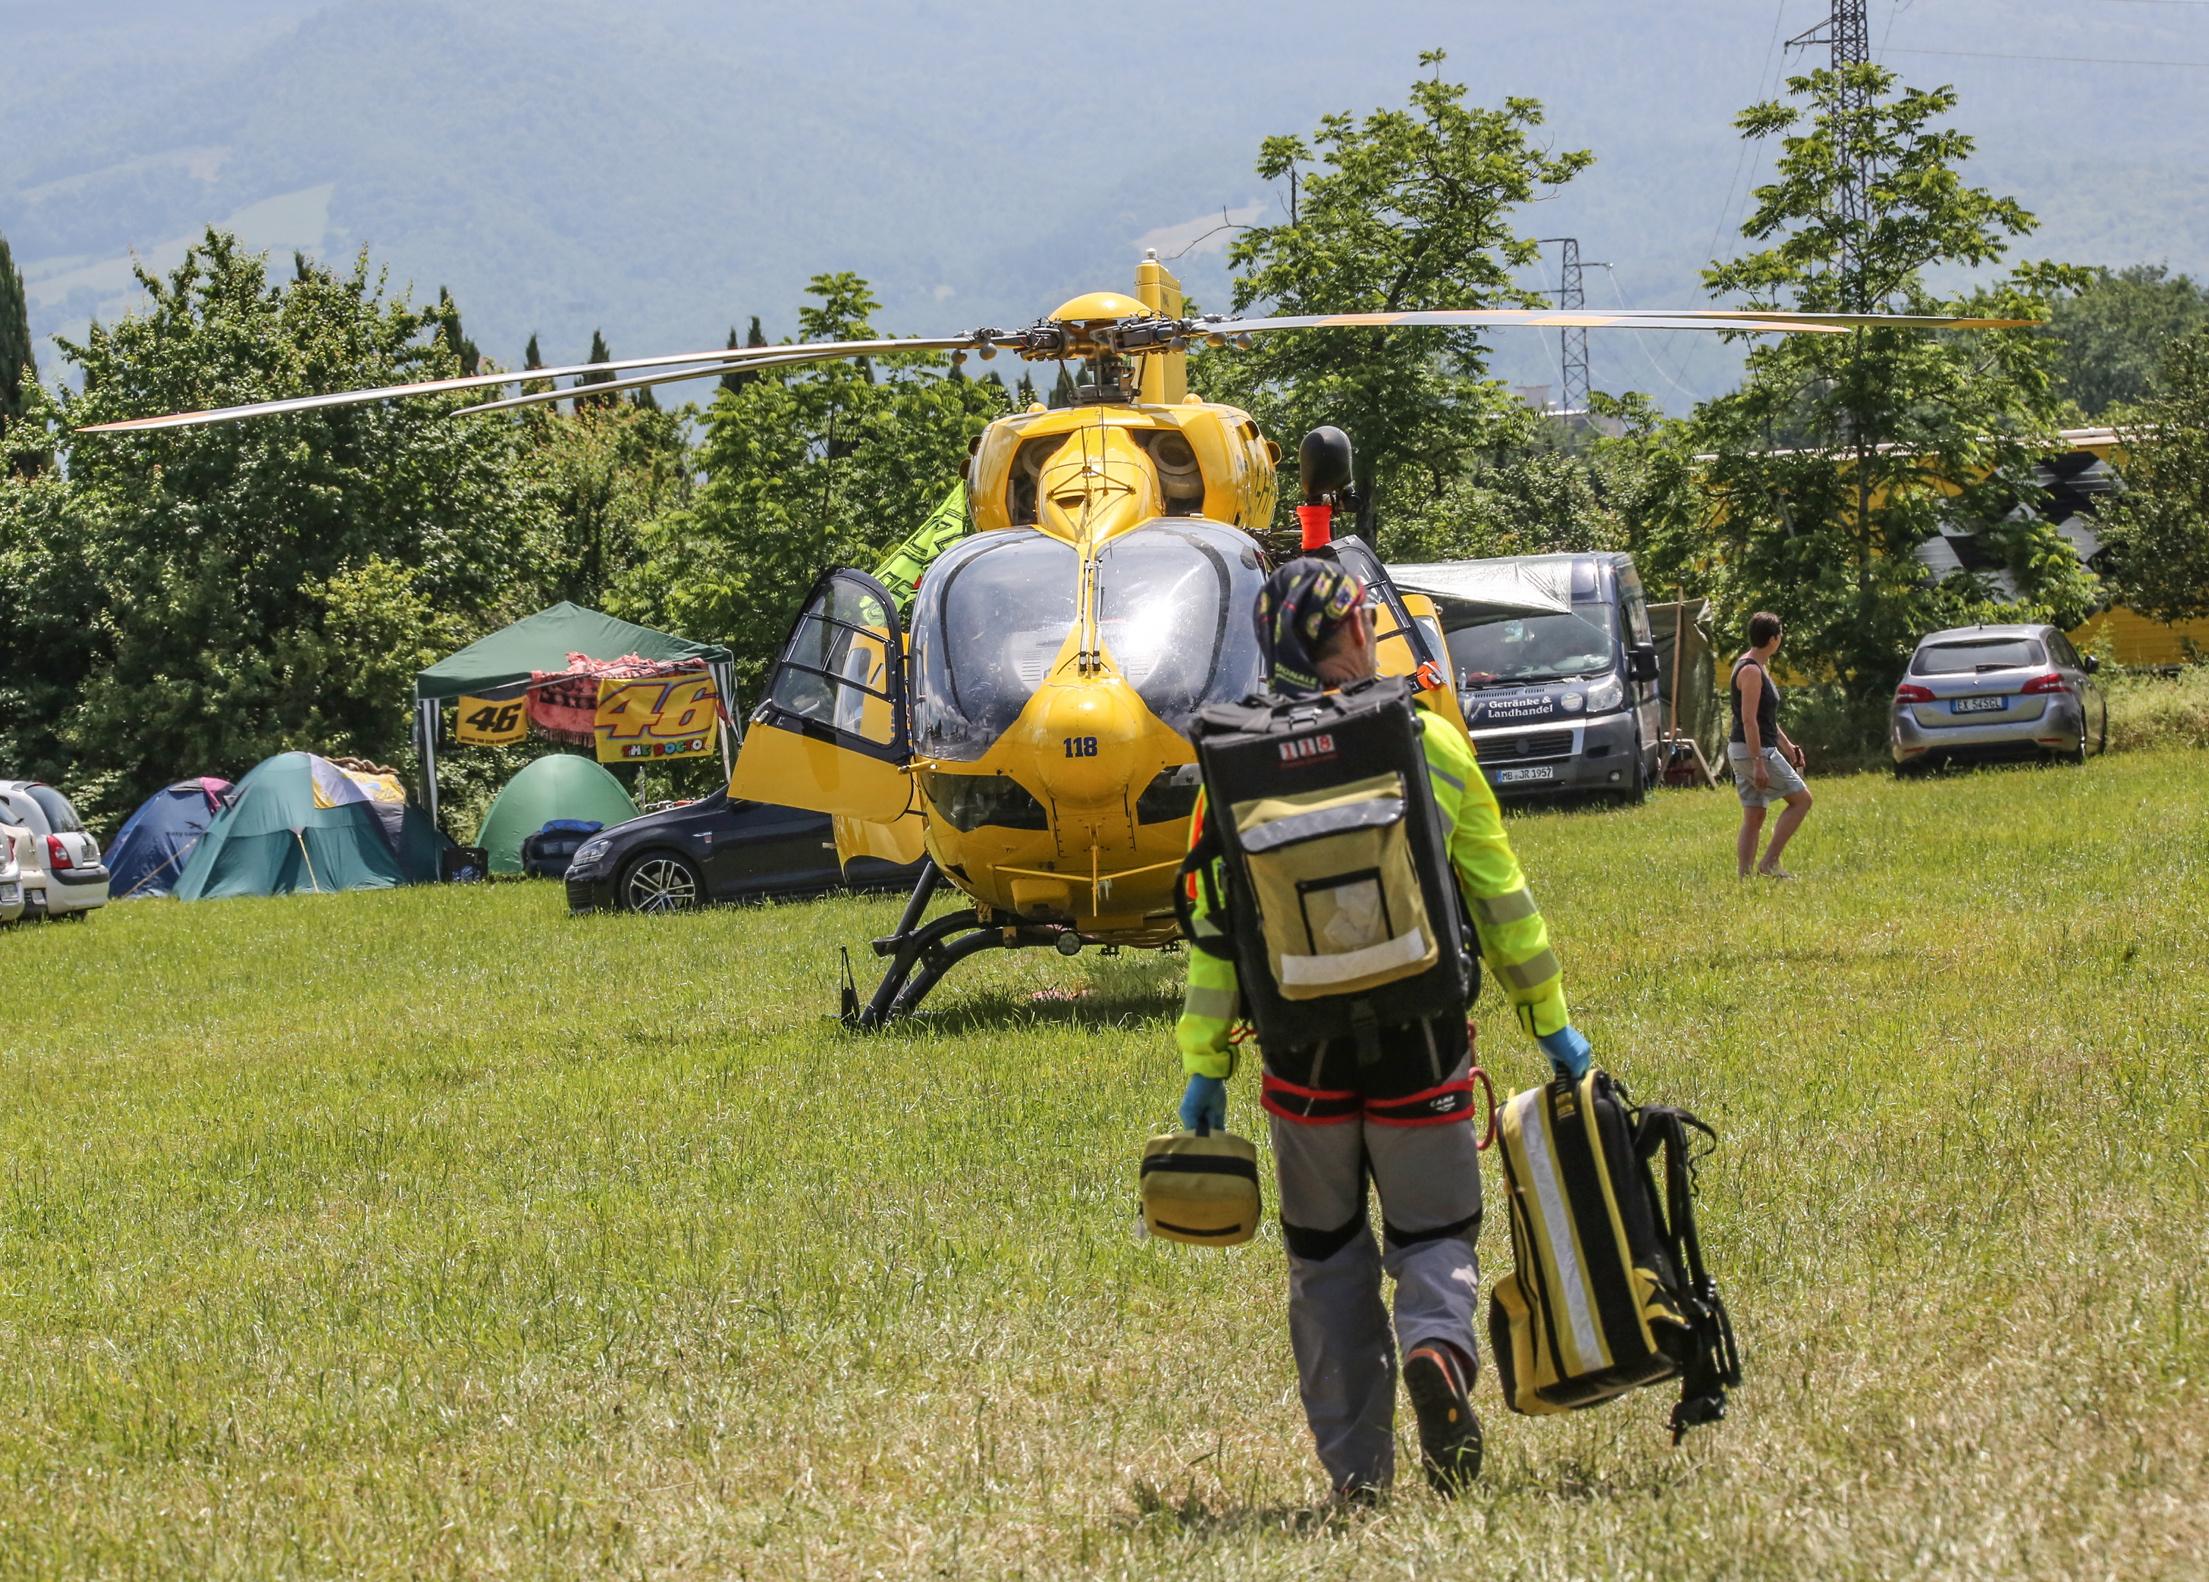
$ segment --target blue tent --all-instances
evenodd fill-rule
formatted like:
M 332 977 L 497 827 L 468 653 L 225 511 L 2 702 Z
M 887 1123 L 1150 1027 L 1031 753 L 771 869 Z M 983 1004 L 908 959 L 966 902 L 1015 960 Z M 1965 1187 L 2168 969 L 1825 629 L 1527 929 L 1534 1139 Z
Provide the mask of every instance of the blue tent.
M 106 850 L 111 898 L 119 900 L 169 895 L 190 853 L 231 797 L 231 782 L 215 777 L 201 777 L 174 783 L 146 800 L 125 822 Z

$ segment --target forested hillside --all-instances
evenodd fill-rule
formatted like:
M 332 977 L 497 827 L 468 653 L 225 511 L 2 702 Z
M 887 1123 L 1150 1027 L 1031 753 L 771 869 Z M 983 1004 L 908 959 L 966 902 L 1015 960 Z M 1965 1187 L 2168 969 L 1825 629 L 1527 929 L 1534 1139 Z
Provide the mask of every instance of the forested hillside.
M 92 7 L 0 4 L 0 225 L 25 273 L 37 345 L 131 303 L 130 252 L 168 268 L 207 221 L 223 223 L 255 247 L 302 248 L 339 263 L 364 244 L 422 297 L 449 285 L 485 350 L 512 363 L 534 330 L 553 361 L 579 356 L 599 328 L 617 353 L 712 343 L 757 311 L 778 336 L 814 272 L 851 268 L 874 283 L 893 329 L 1024 321 L 1091 283 L 1122 285 L 1141 244 L 1193 248 L 1178 267 L 1202 301 L 1227 298 L 1221 208 L 1246 221 L 1279 198 L 1252 174 L 1261 137 L 1397 99 L 1421 48 L 1440 45 L 1477 102 L 1540 98 L 1555 148 L 1591 148 L 1596 165 L 1527 217 L 1538 234 L 1581 238 L 1591 303 L 1689 301 L 1712 254 L 1727 252 L 1767 156 L 1743 153 L 1730 118 L 1811 58 L 1779 47 L 1824 14 L 1823 0 L 1715 0 L 1692 7 L 1560 0 L 1538 6 L 1417 0 L 1358 11 L 1302 0 L 1127 14 L 1091 13 L 1085 25 L 1012 0 L 826 0 L 804 7 L 642 0 L 616 8 L 550 0 L 215 0 L 188 8 L 106 0 Z M 1979 178 L 2040 214 L 2037 255 L 2209 271 L 2209 68 L 2209 9 L 2093 1 L 2057 12 L 1975 0 L 1909 7 L 1874 3 L 1873 43 L 1907 81 L 1960 85 L 1962 122 L 1980 139 Z M 1730 384 L 1738 361 L 1724 347 L 1601 342 L 1597 384 L 1648 389 L 1674 408 Z M 1504 344 L 1498 368 L 1525 382 L 1551 379 L 1547 340 Z

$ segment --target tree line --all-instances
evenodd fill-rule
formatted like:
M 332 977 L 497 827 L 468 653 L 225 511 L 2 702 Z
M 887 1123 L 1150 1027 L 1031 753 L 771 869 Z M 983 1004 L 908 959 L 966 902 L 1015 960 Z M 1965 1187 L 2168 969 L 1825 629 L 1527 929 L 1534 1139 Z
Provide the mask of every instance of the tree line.
M 159 784 L 301 746 L 410 765 L 408 697 L 416 670 L 499 625 L 563 597 L 736 649 L 750 691 L 819 570 L 878 557 L 927 514 L 986 422 L 1041 397 L 1036 386 L 906 356 L 726 374 L 704 404 L 666 410 L 645 389 L 456 420 L 466 394 L 127 436 L 73 436 L 87 422 L 441 376 L 491 367 L 449 293 L 417 307 L 361 257 L 342 270 L 295 256 L 287 273 L 212 229 L 165 278 L 141 270 L 144 307 L 59 348 L 72 377 L 41 385 L 24 321 L 22 280 L 0 245 L 0 770 L 63 782 L 95 819 L 112 821 Z M 1918 632 L 1971 619 L 2078 619 L 2114 597 L 2160 617 L 2206 613 L 2209 586 L 2209 291 L 2153 265 L 2108 271 L 2009 259 L 2035 225 L 2019 204 L 1972 185 L 1953 91 L 1906 89 L 1880 67 L 1792 78 L 1785 97 L 1743 111 L 1739 131 L 1780 151 L 1742 229 L 1747 248 L 1705 275 L 1714 300 L 1775 308 L 1980 313 L 2047 321 L 2045 332 L 1931 335 L 1885 330 L 1767 339 L 1751 347 L 1739 387 L 1674 419 L 1634 392 L 1594 398 L 1594 425 L 1538 414 L 1491 376 L 1478 332 L 1329 330 L 1192 356 L 1192 387 L 1249 409 L 1289 454 L 1305 428 L 1331 421 L 1357 439 L 1361 527 L 1392 560 L 1610 548 L 1633 550 L 1650 586 L 1710 596 L 1725 627 L 1766 606 L 1788 618 L 1791 659 L 1863 706 L 1881 697 Z M 1593 160 L 1547 144 L 1540 104 L 1470 105 L 1433 54 L 1405 104 L 1264 142 L 1256 169 L 1280 191 L 1279 216 L 1232 243 L 1234 309 L 1290 312 L 1543 305 L 1514 279 L 1536 256 L 1523 214 Z M 2103 578 L 2032 512 L 2031 467 L 2063 426 L 2115 422 L 2131 447 L 2130 491 L 2103 516 Z M 864 279 L 827 272 L 795 315 L 797 340 L 869 339 L 879 307 Z M 1912 551 L 1954 520 L 1971 523 L 2013 574 L 2014 598 L 1967 576 L 1931 580 Z M 767 344 L 758 317 L 728 345 Z M 533 336 L 515 368 L 546 367 Z

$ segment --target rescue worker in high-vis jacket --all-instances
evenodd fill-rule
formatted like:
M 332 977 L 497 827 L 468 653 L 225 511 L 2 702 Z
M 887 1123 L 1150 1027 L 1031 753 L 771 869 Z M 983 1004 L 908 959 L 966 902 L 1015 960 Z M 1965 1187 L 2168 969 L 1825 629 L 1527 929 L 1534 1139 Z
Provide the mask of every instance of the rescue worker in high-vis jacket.
M 1392 1481 L 1397 1360 L 1417 1419 L 1425 1474 L 1440 1492 L 1455 1493 L 1478 1473 L 1482 1436 L 1468 1397 L 1475 1374 L 1476 1244 L 1481 1208 L 1467 1021 L 1461 1013 L 1384 1031 L 1363 1061 L 1355 1040 L 1262 1050 L 1262 1094 L 1278 1169 L 1279 1209 L 1289 1268 L 1289 1322 L 1303 1405 L 1322 1462 L 1339 1498 L 1369 1499 Z M 1588 1069 L 1590 1046 L 1570 1024 L 1559 966 L 1543 919 L 1503 830 L 1497 804 L 1462 733 L 1427 715 L 1421 740 L 1449 854 L 1490 974 L 1502 984 L 1520 1022 L 1560 1072 L 1577 1077 Z M 1306 556 L 1277 568 L 1260 595 L 1255 618 L 1275 693 L 1307 696 L 1375 675 L 1374 608 L 1358 579 L 1330 561 Z M 1176 1036 L 1188 1080 L 1180 1115 L 1187 1130 L 1224 1127 L 1226 1080 L 1235 1070 L 1239 980 L 1233 959 L 1193 949 Z M 1196 933 L 1219 933 L 1204 885 L 1194 886 Z M 1376 1247 L 1364 1203 L 1369 1173 L 1381 1199 L 1382 1235 Z M 1394 1278 L 1394 1337 L 1382 1296 L 1383 1272 Z

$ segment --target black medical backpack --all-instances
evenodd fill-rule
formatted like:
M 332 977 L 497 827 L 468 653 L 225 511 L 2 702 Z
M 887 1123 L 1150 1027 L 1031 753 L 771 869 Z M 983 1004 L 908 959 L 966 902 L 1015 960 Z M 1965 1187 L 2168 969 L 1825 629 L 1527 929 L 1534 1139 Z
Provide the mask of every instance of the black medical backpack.
M 1369 1050 L 1379 1030 L 1462 1013 L 1478 985 L 1468 941 L 1408 681 L 1377 678 L 1314 697 L 1257 697 L 1201 710 L 1191 730 L 1205 790 L 1206 815 L 1175 889 L 1183 929 L 1193 945 L 1236 960 L 1244 1007 L 1262 1042 L 1285 1048 L 1350 1037 Z M 1191 904 L 1199 886 L 1224 933 L 1200 937 Z

